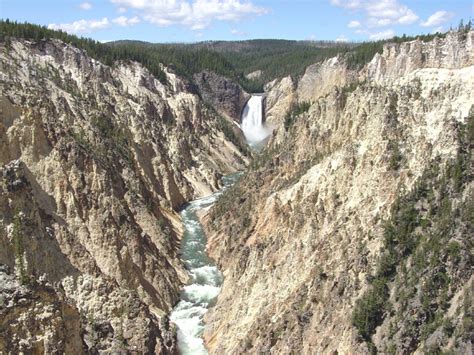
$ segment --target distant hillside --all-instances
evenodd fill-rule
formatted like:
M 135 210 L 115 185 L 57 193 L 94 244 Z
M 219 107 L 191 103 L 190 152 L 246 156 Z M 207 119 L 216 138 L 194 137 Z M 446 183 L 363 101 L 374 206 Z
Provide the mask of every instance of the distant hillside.
M 132 60 L 143 64 L 160 80 L 166 80 L 166 76 L 162 73 L 160 63 L 173 68 L 177 74 L 193 82 L 193 75 L 206 70 L 211 71 L 237 82 L 248 92 L 262 92 L 264 84 L 274 79 L 289 76 L 298 79 L 308 66 L 339 54 L 345 54 L 350 67 L 360 67 L 373 58 L 375 53 L 382 53 L 383 43 L 407 41 L 416 38 L 403 36 L 381 41 L 357 43 L 342 43 L 327 41 L 301 41 L 266 39 L 239 41 L 211 41 L 187 44 L 180 43 L 162 44 L 126 40 L 111 42 L 104 44 L 88 38 L 82 38 L 34 24 L 12 22 L 8 20 L 0 20 L 0 38 L 18 37 L 37 41 L 44 39 L 56 38 L 85 50 L 92 57 L 108 65 L 113 65 L 117 61 Z M 256 71 L 262 71 L 260 76 L 249 80 L 246 75 Z M 431 39 L 436 35 L 425 35 L 416 37 L 426 41 Z
M 257 39 L 255 40 L 229 42 L 221 41 L 199 43 L 193 46 L 200 48 L 207 48 L 219 52 L 236 67 L 235 68 L 247 74 L 261 70 L 262 74 L 259 80 L 264 83 L 280 77 L 291 75 L 297 77 L 303 74 L 306 67 L 314 63 L 348 51 L 358 45 L 353 43 L 340 43 L 332 41 L 301 41 L 279 40 L 267 40 Z
M 340 54 L 346 55 L 349 66 L 354 67 L 359 67 L 370 61 L 377 52 L 382 53 L 384 43 L 391 42 L 399 43 L 419 38 L 427 42 L 437 36 L 443 38 L 444 34 L 438 34 L 422 35 L 414 37 L 403 36 L 381 41 L 358 42 L 312 41 L 300 41 L 265 39 L 261 39 L 241 41 L 210 41 L 187 45 L 192 48 L 204 48 L 221 53 L 237 70 L 247 74 L 261 70 L 260 82 L 265 83 L 274 79 L 290 75 L 296 79 L 302 75 L 308 66 Z
M 216 56 L 230 63 L 235 71 L 243 76 L 258 70 L 262 70 L 262 75 L 256 80 L 244 80 L 240 83 L 245 87 L 251 86 L 261 92 L 263 84 L 277 78 L 291 75 L 295 77 L 302 75 L 306 67 L 314 63 L 336 55 L 340 53 L 346 53 L 360 44 L 353 43 L 339 43 L 332 41 L 302 41 L 267 39 L 256 39 L 241 41 L 210 41 L 194 43 L 153 44 L 140 41 L 118 41 L 107 44 L 114 46 L 128 46 L 132 45 L 158 48 L 162 51 L 176 51 L 182 53 L 190 52 L 195 53 L 203 51 L 212 53 Z
M 432 40 L 435 36 L 441 37 L 445 35 L 439 33 L 432 35 L 422 35 L 414 37 L 402 36 L 386 40 L 367 42 L 350 42 L 344 43 L 332 41 L 303 41 L 272 39 L 259 39 L 239 41 L 208 41 L 193 43 L 186 43 L 156 44 L 139 41 L 119 41 L 107 43 L 113 46 L 128 46 L 132 45 L 158 49 L 161 52 L 173 52 L 178 53 L 182 56 L 189 56 L 191 63 L 187 64 L 180 59 L 176 60 L 176 56 L 172 56 L 173 64 L 180 63 L 184 64 L 182 71 L 192 71 L 196 64 L 193 61 L 198 53 L 212 54 L 222 63 L 230 65 L 232 73 L 217 72 L 220 74 L 229 76 L 238 80 L 241 85 L 249 91 L 257 92 L 262 90 L 264 84 L 275 79 L 291 75 L 294 79 L 298 79 L 309 65 L 316 63 L 340 54 L 345 55 L 349 66 L 355 68 L 362 66 L 372 59 L 375 53 L 382 53 L 384 43 L 392 42 L 399 43 L 417 38 L 426 41 Z M 246 79 L 245 75 L 261 70 L 261 75 L 251 80 Z

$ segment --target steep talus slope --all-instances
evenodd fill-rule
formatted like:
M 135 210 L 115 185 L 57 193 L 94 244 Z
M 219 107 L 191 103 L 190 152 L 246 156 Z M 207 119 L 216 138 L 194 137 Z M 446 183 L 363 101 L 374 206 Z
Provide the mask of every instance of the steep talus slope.
M 444 39 L 425 44 L 418 41 L 388 46 L 357 74 L 358 79 L 348 78 L 346 85 L 322 94 L 317 88 L 303 100 L 313 102 L 308 106 L 301 106 L 274 135 L 270 144 L 236 186 L 229 190 L 204 219 L 210 236 L 209 251 L 225 274 L 224 284 L 216 305 L 207 316 L 206 340 L 211 353 L 363 353 L 377 350 L 384 353 L 428 352 L 444 350 L 469 351 L 472 332 L 472 281 L 471 272 L 473 187 L 472 176 L 472 151 L 474 103 L 474 33 L 451 33 Z
M 203 103 L 186 82 L 165 67 L 166 83 L 160 82 L 138 63 L 116 63 L 112 68 L 88 57 L 85 52 L 56 40 L 45 40 L 35 43 L 20 39 L 0 43 L 0 263 L 7 265 L 12 272 L 1 271 L 2 276 L 24 284 L 26 296 L 11 300 L 8 289 L 0 290 L 0 318 L 18 320 L 0 323 L 1 349 L 8 352 L 41 351 L 58 345 L 58 351 L 86 352 L 132 350 L 143 352 L 175 351 L 174 336 L 166 315 L 177 301 L 180 288 L 187 276 L 178 257 L 181 228 L 177 211 L 185 202 L 217 190 L 221 175 L 242 169 L 247 159 L 230 139 L 231 124 Z M 70 333 L 58 330 L 40 335 L 34 330 L 17 332 L 16 339 L 9 336 L 16 329 L 27 329 L 29 322 L 40 325 L 43 315 L 29 310 L 47 307 L 52 302 L 55 306 L 53 322 L 61 328 L 61 306 L 79 320 Z M 67 337 L 80 337 L 81 341 L 66 345 Z M 43 290 L 39 278 L 50 286 Z M 30 317 L 18 316 L 22 311 Z M 23 311 L 16 300 L 25 306 Z
M 311 101 L 327 94 L 333 91 L 335 87 L 341 87 L 346 85 L 350 82 L 357 80 L 357 72 L 349 69 L 341 57 L 335 57 L 322 62 L 309 66 L 306 70 L 298 85 L 297 91 L 298 99 L 301 101 Z

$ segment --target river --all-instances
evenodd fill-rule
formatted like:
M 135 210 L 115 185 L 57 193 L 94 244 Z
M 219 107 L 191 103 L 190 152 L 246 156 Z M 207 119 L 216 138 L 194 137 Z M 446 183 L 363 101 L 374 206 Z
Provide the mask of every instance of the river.
M 207 354 L 202 337 L 204 326 L 204 316 L 208 309 L 213 306 L 219 293 L 223 278 L 221 273 L 212 260 L 208 256 L 206 252 L 207 239 L 197 216 L 198 211 L 208 208 L 217 201 L 224 191 L 237 181 L 242 173 L 237 173 L 223 177 L 223 188 L 209 196 L 190 202 L 181 213 L 182 222 L 184 227 L 184 233 L 181 248 L 182 259 L 191 279 L 181 292 L 180 301 L 173 310 L 170 316 L 171 321 L 175 323 L 178 329 L 178 347 L 181 354 L 186 355 L 194 355 Z

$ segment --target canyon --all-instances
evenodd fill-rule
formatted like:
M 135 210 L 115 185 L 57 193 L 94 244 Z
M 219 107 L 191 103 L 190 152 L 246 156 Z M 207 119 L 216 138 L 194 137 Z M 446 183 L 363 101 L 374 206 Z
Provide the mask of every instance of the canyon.
M 249 154 L 239 149 L 239 136 L 235 134 L 228 138 L 234 124 L 204 102 L 190 87 L 189 83 L 164 67 L 167 82 L 163 84 L 138 63 L 122 63 L 112 68 L 92 59 L 83 51 L 57 40 L 47 40 L 36 43 L 15 39 L 7 49 L 4 43 L 1 49 L 1 91 L 0 157 L 1 199 L 0 256 L 2 279 L 8 281 L 1 293 L 0 352 L 59 352 L 74 353 L 130 350 L 142 352 L 176 352 L 175 330 L 168 317 L 188 276 L 178 253 L 182 230 L 179 211 L 186 202 L 219 190 L 222 176 L 245 168 Z
M 472 333 L 472 213 L 473 209 L 472 150 L 474 107 L 474 32 L 450 32 L 427 42 L 418 39 L 401 43 L 389 43 L 367 63 L 355 68 L 344 53 L 309 66 L 300 78 L 289 76 L 267 82 L 261 95 L 248 94 L 236 81 L 208 70 L 187 77 L 179 76 L 172 67 L 161 65 L 164 78 L 158 78 L 137 61 L 116 61 L 112 67 L 90 57 L 86 51 L 57 39 L 0 41 L 0 353 L 195 353 L 226 354 L 255 353 L 347 354 L 364 353 L 470 353 Z

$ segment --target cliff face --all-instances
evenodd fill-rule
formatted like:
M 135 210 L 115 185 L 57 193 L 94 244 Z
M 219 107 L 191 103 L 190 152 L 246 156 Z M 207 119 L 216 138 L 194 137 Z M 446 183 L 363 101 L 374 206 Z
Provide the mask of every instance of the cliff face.
M 222 114 L 239 123 L 241 118 L 240 116 L 246 103 L 251 96 L 247 93 L 237 84 L 228 79 L 209 71 L 205 71 L 194 75 L 194 79 L 204 101 L 218 110 Z
M 385 46 L 382 54 L 376 54 L 374 58 L 365 69 L 362 75 L 373 81 L 387 83 L 392 79 L 406 75 L 415 70 L 423 68 L 435 68 L 456 69 L 474 64 L 472 52 L 474 45 L 474 39 L 471 32 L 467 34 L 449 33 L 444 39 L 436 38 L 432 41 L 427 43 L 417 40 L 400 44 L 390 44 Z
M 282 126 L 286 112 L 289 110 L 291 105 L 295 99 L 294 83 L 292 77 L 286 77 L 279 80 L 277 79 L 269 83 L 264 87 L 266 95 L 265 96 L 265 121 L 275 127 Z
M 296 116 L 287 129 L 280 127 L 267 148 L 235 187 L 225 194 L 204 219 L 210 236 L 209 250 L 224 273 L 223 288 L 216 305 L 207 316 L 206 340 L 211 353 L 357 353 L 379 350 L 384 353 L 432 352 L 440 350 L 469 351 L 471 331 L 468 314 L 472 311 L 472 281 L 469 258 L 473 188 L 471 158 L 474 111 L 474 35 L 472 31 L 466 35 L 455 33 L 429 43 L 414 42 L 388 46 L 357 74 L 342 70 L 350 75 L 333 83 L 333 89 L 317 81 L 326 75 L 310 68 L 296 90 L 296 99 L 313 101 L 308 111 Z M 335 60 L 317 68 L 335 71 Z M 290 90 L 281 94 L 294 95 Z
M 0 344 L 0 351 L 7 354 L 13 350 L 11 344 L 18 344 L 15 350 L 19 351 L 41 353 L 81 353 L 83 348 L 82 341 L 80 335 L 81 329 L 79 311 L 65 301 L 64 296 L 57 292 L 49 285 L 42 280 L 33 287 L 24 287 L 4 264 L 0 268 L 1 297 Z
M 25 296 L 11 298 L 9 288 L 2 283 L 0 305 L 1 335 L 17 333 L 17 338 L 1 337 L 0 350 L 11 352 L 40 350 L 59 342 L 58 351 L 75 350 L 72 352 L 135 350 L 141 352 L 175 351 L 174 335 L 166 316 L 178 299 L 178 293 L 187 276 L 177 254 L 181 230 L 178 210 L 185 202 L 217 190 L 221 175 L 242 169 L 247 159 L 234 144 L 236 136 L 229 136 L 229 124 L 207 106 L 189 89 L 190 85 L 165 67 L 167 82 L 162 84 L 138 63 L 118 63 L 113 67 L 108 67 L 88 57 L 85 52 L 56 40 L 34 43 L 13 40 L 10 46 L 0 42 L 0 212 L 0 263 L 8 266 L 11 272 L 1 271 L 0 276 L 24 284 Z M 53 328 L 62 326 L 64 318 L 73 319 L 70 331 L 36 332 L 44 320 Z M 45 317 L 33 310 L 51 308 L 52 316 Z M 13 329 L 28 329 L 29 324 L 36 324 L 34 330 L 17 332 Z M 69 337 L 74 344 L 67 344 Z
M 313 101 L 334 91 L 334 87 L 342 87 L 355 80 L 357 75 L 355 71 L 348 69 L 342 57 L 334 57 L 323 62 L 312 65 L 308 67 L 298 84 L 297 93 L 298 99 L 301 101 Z

